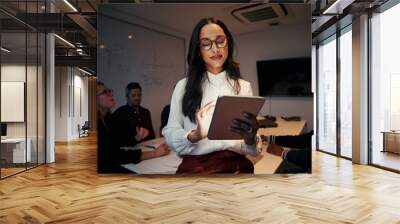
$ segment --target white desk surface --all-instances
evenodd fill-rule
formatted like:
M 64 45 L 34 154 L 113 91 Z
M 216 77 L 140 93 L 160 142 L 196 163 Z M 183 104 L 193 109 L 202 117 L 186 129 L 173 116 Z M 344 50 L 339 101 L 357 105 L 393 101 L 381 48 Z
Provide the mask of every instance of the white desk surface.
M 263 128 L 259 129 L 258 133 L 261 135 L 265 135 L 267 136 L 272 135 L 276 136 L 289 135 L 297 135 L 301 134 L 306 127 L 306 122 L 305 120 L 297 121 L 286 121 L 282 119 L 277 119 L 276 123 L 279 125 L 277 127 Z
M 147 160 L 144 160 L 137 164 L 133 164 L 133 163 L 122 165 L 124 167 L 138 174 L 175 174 L 177 169 L 180 164 L 182 160 L 182 158 L 178 157 L 172 149 L 169 155 L 164 156 Z
M 1 139 L 1 143 L 11 143 L 15 144 L 16 143 L 25 142 L 25 138 L 4 138 L 6 139 Z M 29 137 L 28 140 L 29 142 Z
M 122 166 L 138 174 L 175 174 L 178 167 L 182 160 L 180 157 L 179 158 L 173 150 L 169 155 L 152 159 L 142 161 L 137 164 L 126 164 Z M 247 156 L 247 158 L 253 162 L 254 166 L 254 174 L 273 174 L 278 167 L 282 161 L 281 157 L 265 152 L 268 145 L 263 145 L 261 155 L 255 157 L 253 156 Z M 305 127 L 306 123 L 304 120 L 300 121 L 285 121 L 281 119 L 277 119 L 278 127 L 268 128 L 259 129 L 259 134 L 266 135 L 273 135 L 277 136 L 282 135 L 297 135 L 301 134 Z M 157 142 L 163 142 L 164 140 L 162 137 L 157 139 L 148 141 L 140 144 L 142 150 L 153 150 L 143 146 L 150 143 L 153 144 Z

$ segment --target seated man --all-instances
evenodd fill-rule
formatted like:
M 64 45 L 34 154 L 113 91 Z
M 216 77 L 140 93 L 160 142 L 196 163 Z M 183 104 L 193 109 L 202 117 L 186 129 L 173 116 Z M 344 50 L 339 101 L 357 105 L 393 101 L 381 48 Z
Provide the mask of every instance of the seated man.
M 118 108 L 113 114 L 113 118 L 116 122 L 118 131 L 120 134 L 119 138 L 121 142 L 125 145 L 135 145 L 133 144 L 153 139 L 155 138 L 154 130 L 152 125 L 151 114 L 149 110 L 145 108 L 140 106 L 141 102 L 142 94 L 142 89 L 140 85 L 136 82 L 132 82 L 127 85 L 125 89 L 126 95 L 127 104 Z
M 299 173 L 306 172 L 311 173 L 311 156 L 312 139 L 313 131 L 302 135 L 296 136 L 262 136 L 262 139 L 270 144 L 267 150 L 268 152 L 276 155 L 281 156 L 284 161 L 277 169 L 276 173 Z M 281 147 L 288 147 L 285 149 Z

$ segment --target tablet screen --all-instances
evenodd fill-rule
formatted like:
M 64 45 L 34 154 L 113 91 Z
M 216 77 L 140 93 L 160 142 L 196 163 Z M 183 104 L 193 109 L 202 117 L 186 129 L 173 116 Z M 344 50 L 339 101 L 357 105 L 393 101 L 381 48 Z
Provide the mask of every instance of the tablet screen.
M 261 97 L 230 96 L 220 96 L 217 101 L 210 126 L 207 137 L 211 140 L 234 140 L 243 139 L 240 135 L 236 133 L 231 131 L 230 128 L 233 119 L 239 118 L 241 119 L 245 119 L 243 113 L 244 111 L 249 112 L 257 116 L 261 109 L 265 101 L 265 98 Z

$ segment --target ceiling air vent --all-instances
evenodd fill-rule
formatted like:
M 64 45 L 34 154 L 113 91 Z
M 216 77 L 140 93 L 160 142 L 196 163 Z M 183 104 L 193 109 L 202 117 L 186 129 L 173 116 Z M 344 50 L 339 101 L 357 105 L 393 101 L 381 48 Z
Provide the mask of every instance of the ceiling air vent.
M 280 4 L 254 4 L 256 5 L 252 5 L 240 8 L 233 10 L 231 14 L 238 20 L 243 23 L 255 23 L 266 22 L 270 24 L 273 23 L 278 23 L 281 18 L 287 15 L 287 11 L 284 5 Z

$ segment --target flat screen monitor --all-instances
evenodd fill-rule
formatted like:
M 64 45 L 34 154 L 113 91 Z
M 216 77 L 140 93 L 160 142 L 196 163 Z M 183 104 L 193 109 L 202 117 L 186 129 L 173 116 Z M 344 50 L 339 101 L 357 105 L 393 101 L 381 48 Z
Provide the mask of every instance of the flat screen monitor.
M 257 70 L 259 89 L 259 96 L 312 96 L 311 85 L 311 57 L 305 57 L 303 58 L 293 58 L 261 61 L 257 61 Z
M 3 123 L 1 123 L 1 136 L 7 136 L 7 124 Z

